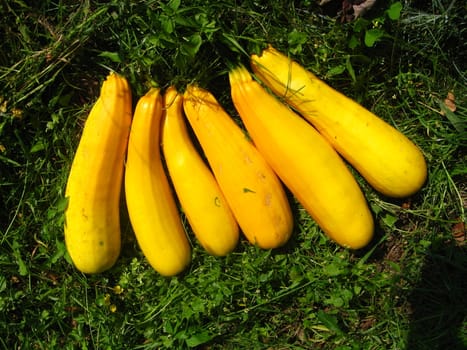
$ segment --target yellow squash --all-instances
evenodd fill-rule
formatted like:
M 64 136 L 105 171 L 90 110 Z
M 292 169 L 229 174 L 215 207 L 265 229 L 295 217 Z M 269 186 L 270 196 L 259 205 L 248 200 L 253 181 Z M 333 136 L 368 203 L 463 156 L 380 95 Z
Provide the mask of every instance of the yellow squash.
M 244 234 L 251 243 L 265 249 L 276 248 L 286 243 L 292 233 L 293 221 L 290 206 L 283 187 L 277 176 L 258 151 L 240 128 L 226 112 L 211 93 L 195 85 L 190 85 L 185 92 L 183 102 L 185 112 L 188 120 L 191 125 L 209 163 L 216 179 L 230 206 Z
M 191 249 L 181 221 L 176 203 L 163 167 L 160 151 L 160 140 L 162 113 L 162 99 L 159 89 L 153 88 L 139 99 L 136 107 L 129 137 L 125 176 L 125 192 L 129 216 L 136 238 L 143 253 L 153 268 L 163 276 L 172 276 L 184 271 L 191 259 Z
M 239 240 L 239 228 L 231 210 L 212 173 L 195 148 L 188 133 L 183 113 L 183 96 L 173 87 L 169 87 L 164 94 L 164 115 L 162 129 L 162 148 L 169 175 L 182 208 L 195 235 L 206 251 L 213 255 L 224 256 L 233 251 Z
M 308 123 L 267 91 L 257 82 L 253 80 L 249 72 L 243 67 L 239 67 L 229 72 L 232 100 L 255 145 L 284 183 L 325 232 L 335 241 L 343 246 L 355 249 L 363 247 L 371 240 L 373 233 L 373 219 L 365 198 L 355 179 L 341 158 L 328 142 Z
M 333 89 L 299 64 L 270 46 L 259 55 L 251 55 L 251 65 L 256 75 L 278 95 L 282 97 L 316 128 L 350 164 L 356 168 L 369 184 L 382 194 L 393 197 L 404 197 L 412 195 L 422 187 L 426 179 L 427 171 L 425 159 L 419 148 L 404 135 L 393 127 L 354 101 Z
M 67 249 L 76 268 L 85 273 L 98 273 L 109 269 L 116 261 L 120 253 L 121 241 L 119 207 L 125 156 L 131 119 L 132 108 L 131 103 L 131 92 L 127 81 L 122 77 L 116 74 L 110 74 L 102 85 L 100 95 L 87 118 L 71 168 L 67 182 L 65 194 L 68 200 L 68 204 L 65 214 L 65 225 L 64 232 Z

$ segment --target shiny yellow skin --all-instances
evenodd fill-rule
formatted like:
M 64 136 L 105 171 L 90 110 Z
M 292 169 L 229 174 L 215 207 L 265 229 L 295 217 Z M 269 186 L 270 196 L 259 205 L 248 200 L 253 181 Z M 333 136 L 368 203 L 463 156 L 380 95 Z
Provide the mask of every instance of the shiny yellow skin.
M 254 244 L 264 249 L 276 248 L 286 243 L 291 235 L 293 227 L 293 220 L 290 206 L 281 182 L 268 164 L 241 129 L 225 111 L 211 93 L 195 85 L 189 85 L 185 91 L 183 102 L 185 114 L 202 148 L 217 181 L 229 204 L 242 231 L 250 243 Z
M 288 188 L 329 237 L 342 246 L 354 249 L 362 248 L 372 240 L 374 228 L 373 218 L 361 189 L 342 159 L 327 141 L 307 122 L 263 88 L 258 82 L 254 81 L 246 68 L 238 67 L 229 72 L 232 101 L 255 145 Z
M 67 249 L 72 260 L 77 269 L 84 273 L 91 274 L 103 272 L 113 266 L 119 256 L 121 247 L 120 214 L 120 198 L 124 167 L 124 161 L 130 127 L 132 110 L 131 93 L 128 83 L 124 78 L 116 74 L 110 74 L 104 82 L 101 88 L 100 96 L 92 108 L 85 124 L 72 164 L 66 186 L 65 195 L 69 201 L 65 214 L 65 222 L 64 233 Z
M 183 271 L 191 261 L 191 249 L 176 204 L 161 158 L 160 142 L 162 114 L 162 97 L 158 88 L 153 88 L 139 99 L 135 110 L 130 132 L 125 173 L 125 190 L 126 200 L 130 221 L 140 248 L 148 261 L 157 272 L 164 276 L 174 276 Z
M 316 128 L 333 146 L 368 182 L 371 186 L 384 195 L 397 198 L 407 197 L 417 192 L 425 183 L 427 175 L 427 166 L 423 155 L 419 148 L 403 134 L 368 110 L 354 101 L 329 86 L 299 64 L 270 46 L 259 55 L 251 55 L 251 65 L 256 75 L 278 95 L 282 97 Z
M 164 95 L 164 114 L 162 128 L 162 148 L 169 175 L 181 206 L 196 237 L 204 249 L 209 253 L 216 256 L 225 256 L 234 250 L 239 240 L 239 228 L 231 210 L 212 173 L 194 146 L 187 130 L 186 123 L 183 113 L 183 95 L 178 93 L 174 86 L 167 89 Z

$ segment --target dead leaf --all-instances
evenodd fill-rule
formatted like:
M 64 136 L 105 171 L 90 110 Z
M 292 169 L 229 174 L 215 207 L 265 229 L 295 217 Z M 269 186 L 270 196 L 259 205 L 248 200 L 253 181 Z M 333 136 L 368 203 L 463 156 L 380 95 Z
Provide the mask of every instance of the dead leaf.
M 467 125 L 465 121 L 454 113 L 456 110 L 455 97 L 452 92 L 448 92 L 447 96 L 443 101 L 439 101 L 440 109 L 439 113 L 447 118 L 459 133 L 464 133 Z
M 411 205 L 412 203 L 410 199 L 409 200 L 403 203 L 402 202 L 401 208 L 402 206 L 402 209 L 406 210 L 411 209 Z
M 377 320 L 376 319 L 374 316 L 369 316 L 361 320 L 361 321 L 359 326 L 362 331 L 365 331 L 375 326 Z
M 466 237 L 465 224 L 459 217 L 457 222 L 453 225 L 451 230 L 452 234 L 453 237 L 457 244 L 461 246 L 465 244 L 466 240 Z
M 356 18 L 361 17 L 363 14 L 373 7 L 376 1 L 377 0 L 368 0 L 364 1 L 358 1 L 353 3 L 352 8 L 353 6 L 354 18 Z
M 444 103 L 446 106 L 451 112 L 455 112 L 456 110 L 455 97 L 453 93 L 452 92 L 448 92 L 446 99 L 445 98 Z M 444 115 L 444 111 L 440 112 Z

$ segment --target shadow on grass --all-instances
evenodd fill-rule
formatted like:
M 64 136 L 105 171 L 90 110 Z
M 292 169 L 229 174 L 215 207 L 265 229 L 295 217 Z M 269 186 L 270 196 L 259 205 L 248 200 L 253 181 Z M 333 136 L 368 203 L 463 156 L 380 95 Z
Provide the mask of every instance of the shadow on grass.
M 433 247 L 427 252 L 420 279 L 409 298 L 412 311 L 407 350 L 421 350 L 425 349 L 436 350 L 467 350 L 467 245 L 461 247 L 453 243 L 443 244 L 438 247 Z

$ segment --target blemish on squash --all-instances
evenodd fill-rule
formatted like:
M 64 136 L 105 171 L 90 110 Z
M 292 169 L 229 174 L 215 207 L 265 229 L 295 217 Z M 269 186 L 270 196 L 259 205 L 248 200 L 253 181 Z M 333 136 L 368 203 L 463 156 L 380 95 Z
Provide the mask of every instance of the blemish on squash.
M 100 241 L 99 242 L 99 246 L 104 246 L 104 242 L 102 240 Z
M 265 197 L 265 204 L 266 206 L 270 206 L 272 201 L 272 195 L 271 193 L 267 193 Z
M 266 181 L 266 174 L 263 174 L 265 173 L 260 171 L 257 175 L 259 180 L 264 181 L 262 182 Z
M 215 206 L 219 207 L 221 206 L 219 197 L 216 196 L 214 199 L 214 202 Z
M 250 164 L 254 163 L 253 162 L 251 158 L 250 159 L 249 155 L 245 155 L 244 159 L 245 163 Z
M 243 188 L 243 193 L 256 193 L 256 192 L 252 190 L 247 188 Z

